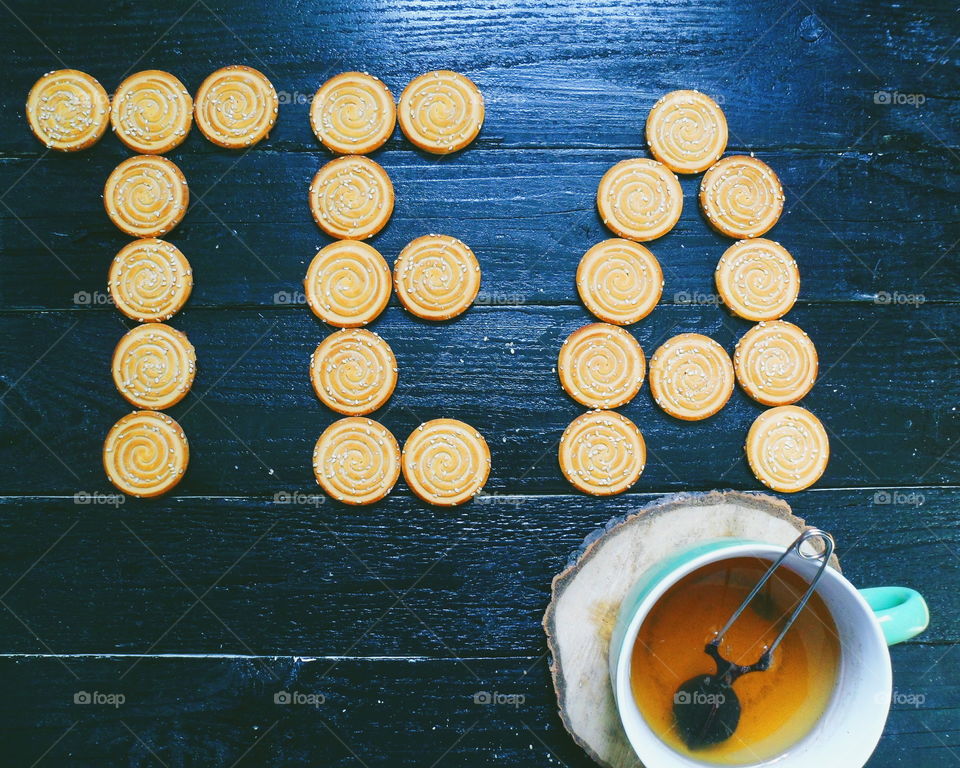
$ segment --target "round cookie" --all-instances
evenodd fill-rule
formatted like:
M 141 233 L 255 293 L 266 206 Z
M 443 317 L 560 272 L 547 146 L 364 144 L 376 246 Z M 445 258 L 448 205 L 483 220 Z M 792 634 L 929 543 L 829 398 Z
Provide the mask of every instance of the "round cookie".
M 122 396 L 133 405 L 144 409 L 159 410 L 168 408 L 180 401 L 190 389 L 194 380 L 196 365 L 195 351 L 185 334 L 167 325 L 160 323 L 147 323 L 134 328 L 122 337 L 115 349 L 112 362 L 112 372 L 115 385 Z
M 485 113 L 483 96 L 475 84 L 465 76 L 449 70 L 438 70 L 421 75 L 411 81 L 402 93 L 399 102 L 398 119 L 402 130 L 409 141 L 422 150 L 436 154 L 448 154 L 464 148 L 476 138 L 482 126 Z
M 819 419 L 806 409 L 791 404 L 767 410 L 759 415 L 749 430 L 745 446 L 748 462 L 755 476 L 765 485 L 775 491 L 790 493 L 805 489 L 819 480 L 826 468 L 830 452 L 828 434 Z
M 631 334 L 620 327 L 604 323 L 593 323 L 582 327 L 570 334 L 560 349 L 557 368 L 562 387 L 574 400 L 590 408 L 616 408 L 629 402 L 639 391 L 644 380 L 646 366 L 644 354 L 639 344 Z
M 481 269 L 476 257 L 467 245 L 454 237 L 432 234 L 417 238 L 409 243 L 400 253 L 394 265 L 394 284 L 398 298 L 406 309 L 420 318 L 437 321 L 448 320 L 466 311 L 477 296 L 481 282 Z
M 110 117 L 113 130 L 122 143 L 134 151 L 143 154 L 162 154 L 176 147 L 184 141 L 190 130 L 193 119 L 193 100 L 181 81 L 170 73 L 158 70 L 147 70 L 130 75 L 118 87 L 113 98 Z
M 371 237 L 384 227 L 392 214 L 395 198 L 392 184 L 386 172 L 379 164 L 363 156 L 351 155 L 332 160 L 319 170 L 312 181 L 309 190 L 309 201 L 312 214 L 317 224 L 330 236 L 340 239 L 362 240 Z
M 189 462 L 189 449 L 187 440 L 179 424 L 167 415 L 153 411 L 136 411 L 121 418 L 111 429 L 105 439 L 103 450 L 103 464 L 108 480 L 122 492 L 137 497 L 154 497 L 167 492 L 180 482 Z
M 249 147 L 266 137 L 277 119 L 279 103 L 277 93 L 267 77 L 257 70 L 247 66 L 227 66 L 212 73 L 203 82 L 197 92 L 194 105 L 195 119 L 198 127 L 207 139 L 220 146 L 233 149 Z
M 395 357 L 388 343 L 375 333 L 364 329 L 350 329 L 336 331 L 320 343 L 311 357 L 310 374 L 314 390 L 323 403 L 336 412 L 350 416 L 359 416 L 367 414 L 382 406 L 391 396 L 397 383 L 398 371 Z
M 729 247 L 720 259 L 715 271 L 715 281 L 718 292 L 725 305 L 738 316 L 755 321 L 775 320 L 786 314 L 793 306 L 799 293 L 800 277 L 797 264 L 787 250 L 778 243 L 764 238 L 754 238 L 740 241 Z
M 310 119 L 313 130 L 320 141 L 331 151 L 338 154 L 366 154 L 382 146 L 390 137 L 396 124 L 396 108 L 392 92 L 377 78 L 364 72 L 344 72 L 329 79 L 318 89 L 311 104 Z
M 362 242 L 353 240 L 340 240 L 326 246 L 318 252 L 310 264 L 304 282 L 306 301 L 315 315 L 330 325 L 347 328 L 365 325 L 377 318 L 388 305 L 392 284 L 390 269 L 382 255 L 374 248 Z
M 669 93 L 660 98 L 649 113 L 646 124 L 646 139 L 651 152 L 655 158 L 676 173 L 693 174 L 706 170 L 721 157 L 727 145 L 728 135 L 727 124 L 723 112 L 713 99 L 696 90 L 677 90 Z
M 408 438 L 402 451 L 402 471 L 407 485 L 422 501 L 441 506 L 454 506 L 466 502 L 482 489 L 489 475 L 491 464 L 490 451 L 484 438 L 477 430 L 462 421 L 446 418 L 441 418 L 426 422 L 417 427 Z
M 734 364 L 737 380 L 748 395 L 762 404 L 776 406 L 791 404 L 803 398 L 813 386 L 818 372 L 818 355 L 814 345 L 805 332 L 795 325 L 784 321 L 760 322 L 749 330 L 737 343 L 734 356 Z
M 680 217 L 683 203 L 682 189 L 676 176 L 664 164 L 645 158 L 622 160 L 608 170 L 601 179 L 597 194 L 598 211 L 605 225 L 620 237 L 635 241 L 648 241 L 661 237 L 672 229 Z
M 679 419 L 691 421 L 705 419 L 718 412 L 728 402 L 734 387 L 734 368 L 725 350 L 715 341 L 703 335 L 694 333 L 685 333 L 672 337 L 659 347 L 650 360 L 649 375 L 651 392 L 656 403 L 667 413 Z
M 191 265 L 178 248 L 170 243 L 154 238 L 133 241 L 120 250 L 111 264 L 108 277 L 108 286 L 114 305 L 126 316 L 141 322 L 162 321 L 169 319 L 183 306 L 191 294 L 193 283 Z
M 776 224 L 782 212 L 784 201 L 783 189 L 775 172 L 763 162 L 751 156 L 731 156 L 722 159 L 710 168 L 701 180 L 699 197 L 702 210 L 711 226 L 720 233 L 734 238 L 756 238 L 764 234 Z
M 61 151 L 76 151 L 90 147 L 102 137 L 109 122 L 110 103 L 108 94 L 95 78 L 72 68 L 45 73 L 31 88 L 26 103 L 26 113 L 30 129 L 39 141 L 49 148 Z
M 399 478 L 401 457 L 399 446 L 392 433 L 380 424 L 367 418 L 350 417 L 336 421 L 323 432 L 317 442 L 313 454 L 313 468 L 316 481 L 327 494 L 345 504 L 362 505 L 374 503 L 389 494 Z
M 103 198 L 106 211 L 111 221 L 126 234 L 141 238 L 158 237 L 170 231 L 181 221 L 186 212 L 189 202 L 189 192 L 186 180 L 179 168 L 171 161 L 160 156 L 138 155 L 121 162 L 110 174 L 105 184 Z
M 568 425 L 561 438 L 559 446 L 559 462 L 563 474 L 574 487 L 588 494 L 599 496 L 613 495 L 625 491 L 637 481 L 645 468 L 646 448 L 642 434 L 633 422 L 614 411 L 604 410 L 594 410 L 581 415 Z
M 576 282 L 579 295 L 587 309 L 601 320 L 618 325 L 628 325 L 637 322 L 648 315 L 660 300 L 664 281 L 661 267 L 655 256 L 643 245 L 619 238 L 610 238 L 591 247 L 580 260 L 576 275 Z

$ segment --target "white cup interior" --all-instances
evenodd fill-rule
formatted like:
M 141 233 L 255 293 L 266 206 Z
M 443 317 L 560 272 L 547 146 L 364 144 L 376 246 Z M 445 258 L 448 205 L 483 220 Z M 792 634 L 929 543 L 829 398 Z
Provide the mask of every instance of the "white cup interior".
M 817 588 L 836 624 L 840 642 L 840 664 L 834 691 L 826 711 L 808 734 L 777 757 L 744 765 L 757 768 L 762 766 L 836 768 L 859 768 L 866 763 L 880 738 L 886 720 L 892 693 L 892 674 L 887 646 L 873 613 L 859 593 L 838 571 L 828 567 Z M 743 544 L 708 553 L 688 561 L 653 588 L 638 605 L 617 650 L 614 690 L 621 721 L 634 751 L 646 766 L 660 768 L 685 768 L 716 764 L 692 759 L 677 752 L 661 740 L 646 722 L 634 701 L 630 682 L 633 647 L 640 627 L 649 611 L 666 590 L 684 576 L 712 562 L 751 555 L 773 562 L 784 550 L 771 545 Z M 809 582 L 819 568 L 819 562 L 791 554 L 781 566 L 793 570 Z

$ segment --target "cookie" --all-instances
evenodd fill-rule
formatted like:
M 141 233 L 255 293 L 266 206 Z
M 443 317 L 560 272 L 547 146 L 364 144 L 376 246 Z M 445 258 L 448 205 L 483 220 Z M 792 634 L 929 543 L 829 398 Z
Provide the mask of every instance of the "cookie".
M 749 430 L 745 446 L 748 462 L 755 476 L 766 486 L 776 491 L 791 493 L 805 489 L 817 482 L 825 471 L 830 453 L 828 434 L 819 419 L 806 409 L 791 404 L 767 410 L 759 415 Z
M 646 446 L 641 432 L 632 421 L 613 411 L 603 410 L 594 410 L 581 415 L 568 425 L 561 438 L 559 446 L 559 462 L 563 474 L 574 487 L 590 495 L 605 496 L 621 493 L 631 487 L 639 478 L 644 470 L 646 459 Z
M 179 168 L 171 161 L 160 156 L 138 155 L 121 162 L 109 176 L 105 184 L 103 198 L 106 211 L 111 221 L 126 234 L 141 238 L 158 237 L 170 231 L 181 221 L 186 212 L 189 202 L 189 192 L 186 180 Z
M 377 78 L 364 72 L 344 72 L 326 81 L 316 93 L 311 104 L 310 119 L 313 130 L 319 140 L 330 150 L 338 154 L 365 154 L 376 150 L 390 138 L 396 124 L 396 108 L 392 92 Z
M 651 110 L 646 121 L 646 139 L 650 150 L 655 158 L 676 173 L 694 174 L 705 170 L 719 160 L 725 150 L 728 138 L 727 124 L 723 112 L 713 99 L 695 90 L 678 90 L 667 94 L 660 98 Z
M 332 334 L 320 343 L 311 357 L 310 374 L 314 390 L 323 403 L 336 412 L 351 416 L 358 416 L 370 413 L 384 404 L 391 396 L 397 383 L 398 371 L 395 357 L 388 343 L 375 333 L 362 329 L 343 329 Z
M 315 315 L 330 325 L 347 328 L 365 325 L 377 318 L 387 306 L 391 292 L 392 280 L 389 267 L 380 253 L 371 246 L 356 240 L 342 240 L 327 245 L 316 254 L 309 267 L 304 282 L 306 301 Z
M 314 219 L 321 229 L 331 236 L 340 239 L 362 240 L 373 236 L 385 226 L 392 213 L 394 205 L 394 190 L 386 171 L 377 163 L 363 156 L 352 155 L 334 159 L 322 167 L 315 176 L 309 188 L 309 202 Z
M 420 75 L 409 83 L 400 96 L 398 118 L 402 131 L 409 141 L 422 150 L 435 154 L 448 154 L 464 148 L 476 138 L 482 126 L 485 113 L 483 96 L 475 84 L 466 76 L 447 70 L 438 70 Z
M 170 151 L 184 141 L 191 128 L 193 120 L 193 100 L 181 81 L 170 73 L 158 70 L 147 70 L 128 76 L 118 87 L 113 98 L 110 116 L 112 128 L 120 141 L 133 151 L 144 154 L 160 154 Z
M 63 151 L 76 151 L 90 147 L 102 137 L 109 122 L 110 103 L 108 94 L 96 79 L 85 73 L 70 68 L 45 73 L 32 87 L 27 97 L 26 114 L 31 131 L 47 148 Z
M 651 358 L 649 374 L 651 392 L 656 403 L 667 413 L 679 419 L 692 421 L 704 419 L 718 412 L 728 402 L 734 387 L 734 368 L 725 350 L 715 341 L 703 335 L 694 333 L 685 333 L 673 337 L 660 346 Z
M 701 208 L 711 226 L 720 233 L 735 238 L 757 238 L 771 229 L 777 222 L 782 212 L 784 201 L 783 189 L 775 172 L 763 162 L 751 156 L 730 156 L 720 160 L 707 171 L 701 181 L 699 197 Z
M 135 240 L 121 249 L 112 262 L 108 277 L 108 286 L 114 305 L 126 316 L 141 322 L 162 321 L 169 319 L 183 306 L 191 294 L 193 283 L 191 265 L 178 248 L 170 243 L 154 238 Z
M 491 466 L 491 457 L 487 443 L 479 432 L 464 422 L 447 418 L 440 418 L 420 424 L 408 438 L 402 452 L 402 470 L 406 483 L 417 496 L 428 503 L 443 506 L 454 506 L 466 502 L 480 491 L 488 478 Z
M 589 311 L 601 320 L 618 325 L 627 325 L 635 323 L 648 315 L 660 300 L 664 281 L 661 267 L 655 256 L 643 245 L 619 238 L 610 238 L 591 247 L 580 260 L 576 275 L 577 289 L 581 299 Z
M 133 405 L 143 409 L 162 410 L 170 407 L 180 401 L 192 387 L 196 368 L 196 357 L 194 348 L 183 333 L 163 323 L 147 323 L 134 328 L 122 337 L 115 349 L 112 362 L 112 372 L 115 385 L 122 396 Z
M 597 194 L 597 207 L 604 224 L 620 237 L 635 241 L 648 241 L 661 237 L 672 229 L 679 219 L 682 209 L 682 190 L 676 176 L 664 165 L 651 159 L 639 158 L 621 161 L 608 170 L 601 179 Z
M 748 395 L 762 404 L 776 406 L 791 404 L 803 398 L 813 386 L 818 372 L 818 355 L 814 345 L 805 332 L 795 325 L 784 321 L 760 322 L 749 330 L 737 343 L 734 356 L 734 364 L 736 377 L 740 385 Z
M 362 505 L 374 503 L 389 494 L 399 478 L 401 457 L 399 446 L 392 433 L 380 424 L 367 418 L 350 417 L 336 421 L 322 433 L 316 444 L 313 455 L 313 468 L 316 481 L 327 494 L 345 504 Z
M 215 71 L 204 80 L 197 92 L 194 107 L 195 119 L 198 127 L 207 139 L 220 146 L 233 149 L 249 147 L 266 137 L 277 119 L 279 102 L 276 91 L 266 76 L 257 70 L 247 66 L 228 66 Z
M 582 327 L 570 334 L 560 349 L 557 368 L 562 387 L 574 400 L 590 408 L 616 408 L 629 402 L 639 391 L 644 380 L 646 367 L 644 354 L 639 344 L 632 335 L 620 327 L 604 323 L 594 323 Z
M 481 281 L 481 269 L 476 257 L 467 245 L 454 237 L 432 234 L 417 238 L 409 243 L 400 253 L 394 265 L 394 284 L 398 298 L 408 311 L 423 319 L 438 321 L 452 319 L 467 310 L 477 296 Z
M 121 418 L 111 429 L 105 439 L 103 450 L 103 464 L 108 480 L 122 492 L 135 497 L 154 497 L 167 492 L 180 482 L 189 463 L 189 449 L 187 440 L 179 424 L 167 415 L 153 411 L 136 411 Z
M 746 319 L 756 321 L 775 320 L 786 314 L 793 306 L 799 293 L 800 279 L 798 267 L 790 253 L 778 243 L 764 238 L 740 240 L 725 251 L 715 270 L 715 281 L 718 292 L 723 302 L 732 312 Z

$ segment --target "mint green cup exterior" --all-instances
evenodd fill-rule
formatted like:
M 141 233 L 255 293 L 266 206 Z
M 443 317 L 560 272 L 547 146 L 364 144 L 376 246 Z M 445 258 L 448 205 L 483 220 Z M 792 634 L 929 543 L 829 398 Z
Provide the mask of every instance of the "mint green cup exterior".
M 815 764 L 820 768 L 857 768 L 867 762 L 882 734 L 892 695 L 892 673 L 887 646 L 910 639 L 924 630 L 930 620 L 927 605 L 918 592 L 901 586 L 857 590 L 835 569 L 827 568 L 817 590 L 835 619 L 841 646 L 841 663 L 833 697 L 824 714 L 808 735 L 779 757 L 751 765 L 790 768 Z M 663 593 L 684 576 L 712 562 L 743 556 L 758 557 L 773 562 L 786 548 L 748 540 L 730 538 L 711 541 L 673 555 L 644 573 L 622 602 L 610 642 L 609 661 L 611 681 L 620 719 L 631 745 L 643 764 L 660 768 L 691 768 L 706 765 L 680 754 L 662 742 L 647 725 L 634 702 L 630 682 L 633 645 L 644 618 Z M 810 581 L 820 562 L 791 555 L 782 564 Z

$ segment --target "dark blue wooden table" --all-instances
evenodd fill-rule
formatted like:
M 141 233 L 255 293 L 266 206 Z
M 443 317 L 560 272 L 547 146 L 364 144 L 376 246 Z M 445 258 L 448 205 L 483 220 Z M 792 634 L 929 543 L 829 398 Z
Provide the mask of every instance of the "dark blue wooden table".
M 738 391 L 720 415 L 699 424 L 677 423 L 653 406 L 648 389 L 621 411 L 642 426 L 652 459 L 633 493 L 602 502 L 572 493 L 555 463 L 558 436 L 581 409 L 561 392 L 552 369 L 560 342 L 590 317 L 576 299 L 573 273 L 581 253 L 607 235 L 593 207 L 597 181 L 613 162 L 646 153 L 642 130 L 647 111 L 661 93 L 691 86 L 713 95 L 727 111 L 732 151 L 754 152 L 776 170 L 786 187 L 786 213 L 771 234 L 794 253 L 803 275 L 800 302 L 789 318 L 807 330 L 821 352 L 821 377 L 805 402 L 829 428 L 834 456 L 819 486 L 788 499 L 798 514 L 835 533 L 846 572 L 858 585 L 905 584 L 926 593 L 934 618 L 926 634 L 893 651 L 896 693 L 888 728 L 871 765 L 936 767 L 960 764 L 960 528 L 960 345 L 959 10 L 949 2 L 660 2 L 294 2 L 1 2 L 0 7 L 0 608 L 0 762 L 5 766 L 588 765 L 557 719 L 540 622 L 553 575 L 590 530 L 664 492 L 725 487 L 759 490 L 741 454 L 746 429 L 761 408 Z M 393 177 L 398 205 L 389 226 L 371 242 L 391 261 L 413 236 L 440 231 L 467 241 L 484 266 L 481 300 L 460 319 L 440 325 L 419 322 L 393 303 L 374 327 L 390 341 L 399 361 L 401 384 L 377 415 L 401 440 L 422 420 L 445 415 L 466 420 L 486 434 L 494 459 L 486 496 L 453 510 L 424 506 L 401 483 L 389 499 L 371 508 L 346 508 L 316 495 L 309 459 L 316 436 L 334 419 L 311 392 L 306 368 L 311 350 L 329 332 L 296 296 L 308 261 L 327 240 L 310 219 L 305 190 L 327 155 L 309 131 L 308 101 L 323 79 L 345 69 L 368 69 L 398 94 L 414 74 L 440 67 L 463 71 L 484 90 L 488 116 L 479 140 L 455 157 L 437 158 L 415 151 L 398 132 L 375 157 Z M 128 409 L 109 379 L 110 352 L 129 323 L 103 301 L 109 261 L 127 239 L 106 220 L 100 197 L 106 174 L 129 153 L 110 135 L 89 152 L 48 154 L 27 130 L 22 103 L 38 75 L 67 65 L 92 73 L 111 91 L 128 72 L 154 67 L 175 72 L 192 92 L 213 69 L 238 62 L 264 70 L 282 95 L 279 121 L 269 140 L 242 154 L 214 148 L 196 130 L 171 156 L 189 179 L 193 205 L 171 239 L 193 263 L 196 289 L 175 321 L 197 347 L 199 370 L 192 393 L 172 411 L 192 441 L 190 471 L 175 492 L 161 500 L 111 505 L 99 458 L 104 433 Z M 695 177 L 682 180 L 686 207 L 677 229 L 652 245 L 665 271 L 664 301 L 634 332 L 648 354 L 669 334 L 697 330 L 730 348 L 748 326 L 713 304 L 713 269 L 728 241 L 710 231 L 697 210 Z M 482 704 L 481 691 L 517 694 L 510 704 Z

